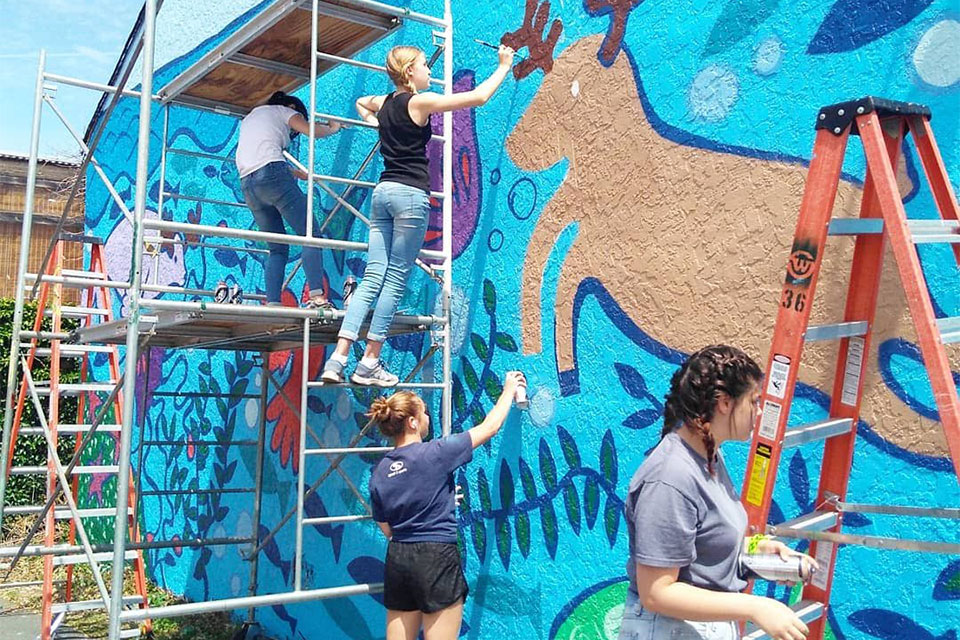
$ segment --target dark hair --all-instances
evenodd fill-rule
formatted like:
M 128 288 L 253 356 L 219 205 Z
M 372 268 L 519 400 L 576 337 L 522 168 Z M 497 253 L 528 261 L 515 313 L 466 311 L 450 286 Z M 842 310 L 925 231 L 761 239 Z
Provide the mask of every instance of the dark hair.
M 422 399 L 416 394 L 410 391 L 398 391 L 388 397 L 380 397 L 374 400 L 366 416 L 375 422 L 383 435 L 392 438 L 396 438 L 403 432 L 406 420 L 411 417 L 417 417 L 424 407 Z
M 708 426 L 715 412 L 719 394 L 724 393 L 735 400 L 741 397 L 753 384 L 762 378 L 762 371 L 754 360 L 740 349 L 725 345 L 712 345 L 704 348 L 691 355 L 683 365 L 672 375 L 670 390 L 665 399 L 663 437 L 685 424 L 699 433 L 707 450 L 708 470 L 712 475 L 716 446 L 715 439 Z
M 266 104 L 284 106 L 288 107 L 298 112 L 305 119 L 309 120 L 307 110 L 304 104 L 299 98 L 289 95 L 282 91 L 276 91 L 271 95 Z

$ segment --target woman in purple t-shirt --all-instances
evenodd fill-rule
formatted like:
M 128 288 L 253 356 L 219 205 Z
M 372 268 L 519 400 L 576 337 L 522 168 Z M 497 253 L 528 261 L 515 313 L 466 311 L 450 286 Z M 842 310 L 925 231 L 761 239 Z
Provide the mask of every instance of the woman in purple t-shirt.
M 424 401 L 413 392 L 401 391 L 374 401 L 367 414 L 384 435 L 392 439 L 395 446 L 372 471 L 369 485 L 372 516 L 389 540 L 385 564 L 384 603 L 387 609 L 386 640 L 414 640 L 422 626 L 425 640 L 457 640 L 459 633 L 464 603 L 468 590 L 457 545 L 457 532 L 454 469 L 472 460 L 472 451 L 495 435 L 507 417 L 518 387 L 527 385 L 520 372 L 507 372 L 499 400 L 483 421 L 468 431 L 424 442 L 431 429 Z
M 790 608 L 775 599 L 740 592 L 747 584 L 740 572 L 740 553 L 779 554 L 783 559 L 799 555 L 808 579 L 817 562 L 777 541 L 760 537 L 745 540 L 747 517 L 730 479 L 719 446 L 727 440 L 748 440 L 756 422 L 762 373 L 756 362 L 739 349 L 717 344 L 694 353 L 673 376 L 664 409 L 664 426 L 660 442 L 636 471 L 630 483 L 625 507 L 630 549 L 627 570 L 630 583 L 619 639 L 671 638 L 678 640 L 735 640 L 740 636 L 737 622 L 750 620 L 776 640 L 802 640 L 809 630 Z

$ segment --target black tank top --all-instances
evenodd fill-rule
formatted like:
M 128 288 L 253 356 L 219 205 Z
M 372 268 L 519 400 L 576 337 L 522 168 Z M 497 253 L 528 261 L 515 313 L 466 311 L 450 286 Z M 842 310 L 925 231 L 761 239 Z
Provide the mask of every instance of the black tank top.
M 391 181 L 419 188 L 429 193 L 430 183 L 428 160 L 426 153 L 426 146 L 432 135 L 430 123 L 419 127 L 409 115 L 408 103 L 413 94 L 406 92 L 397 92 L 387 96 L 377 115 L 379 123 L 379 136 L 381 143 L 381 154 L 384 160 L 384 170 L 380 176 L 380 181 Z

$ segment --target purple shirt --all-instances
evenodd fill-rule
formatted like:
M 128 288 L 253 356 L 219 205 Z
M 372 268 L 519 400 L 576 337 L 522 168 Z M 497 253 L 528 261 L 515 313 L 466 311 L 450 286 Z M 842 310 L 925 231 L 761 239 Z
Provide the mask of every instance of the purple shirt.
M 395 542 L 426 542 L 457 543 L 457 525 L 455 513 L 455 485 L 453 471 L 472 459 L 473 449 L 469 433 L 464 432 L 439 439 L 400 447 L 386 454 L 373 470 L 369 485 L 370 489 L 372 514 L 375 521 L 389 523 L 393 536 Z

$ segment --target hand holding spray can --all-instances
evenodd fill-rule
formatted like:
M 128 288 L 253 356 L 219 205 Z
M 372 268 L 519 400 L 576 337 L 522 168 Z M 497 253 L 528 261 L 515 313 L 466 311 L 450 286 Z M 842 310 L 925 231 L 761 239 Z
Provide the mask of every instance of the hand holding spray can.
M 526 380 L 523 376 L 522 372 L 516 371 L 518 372 L 510 372 L 518 374 L 522 379 L 516 388 L 514 400 L 516 407 L 521 410 L 525 410 L 529 409 L 529 400 L 527 396 Z
M 804 564 L 804 557 L 799 555 L 790 557 L 786 559 L 777 554 L 741 554 L 740 559 L 741 576 L 747 579 L 761 579 L 773 582 L 809 583 L 815 572 L 815 568 Z

